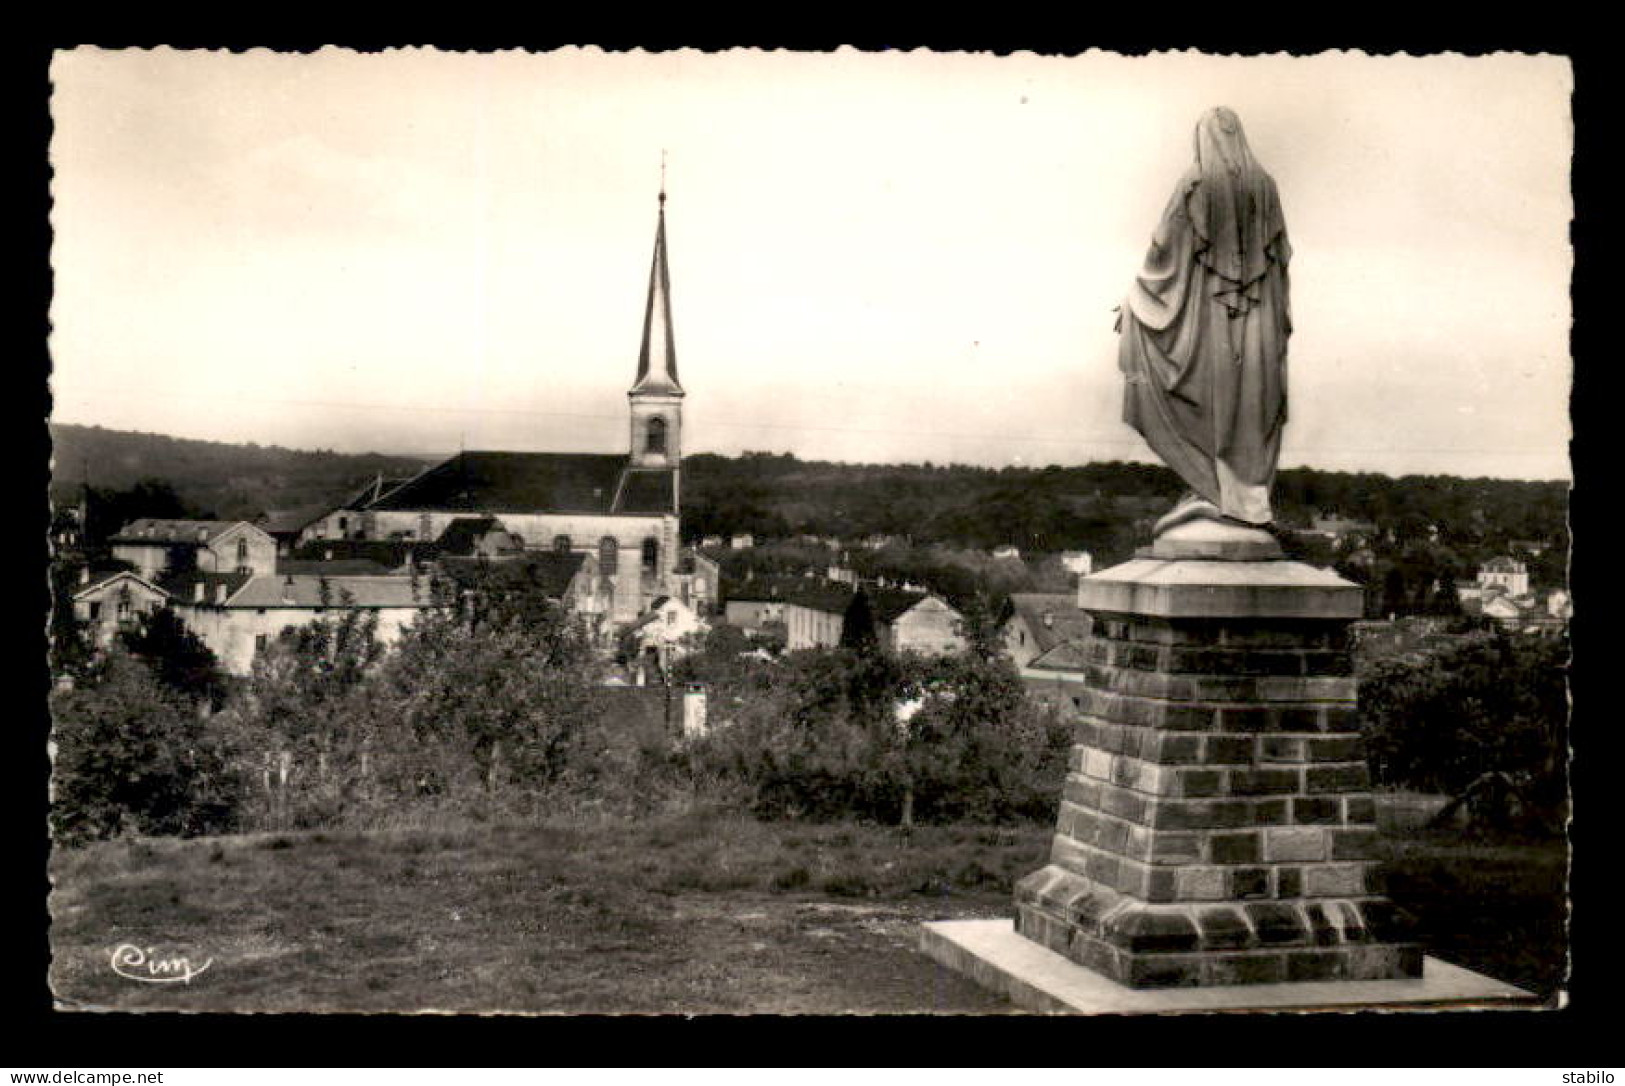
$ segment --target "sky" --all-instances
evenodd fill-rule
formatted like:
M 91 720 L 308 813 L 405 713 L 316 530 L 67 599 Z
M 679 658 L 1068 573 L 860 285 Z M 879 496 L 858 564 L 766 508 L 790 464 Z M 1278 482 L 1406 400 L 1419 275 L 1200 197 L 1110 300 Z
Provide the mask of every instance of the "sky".
M 207 439 L 356 452 L 619 451 L 628 441 L 626 393 L 635 373 L 663 165 L 675 340 L 684 388 L 684 453 L 788 452 L 821 460 L 1038 466 L 1155 458 L 1124 422 L 1113 320 L 1176 181 L 1192 160 L 1192 128 L 1206 108 L 1227 104 L 1241 115 L 1254 156 L 1277 179 L 1293 252 L 1289 414 L 1282 466 L 1568 480 L 1571 67 L 1555 56 L 1262 57 L 792 52 L 313 53 L 75 50 L 53 58 L 51 363 L 54 420 Z

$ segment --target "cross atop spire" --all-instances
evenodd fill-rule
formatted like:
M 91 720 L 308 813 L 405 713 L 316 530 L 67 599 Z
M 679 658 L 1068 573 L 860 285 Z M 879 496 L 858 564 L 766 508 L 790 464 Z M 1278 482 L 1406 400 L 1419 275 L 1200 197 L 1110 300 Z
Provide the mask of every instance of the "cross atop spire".
M 670 286 L 665 233 L 664 207 L 666 196 L 664 189 L 664 152 L 662 162 L 662 176 L 657 227 L 637 374 L 631 393 L 651 392 L 682 395 L 683 390 L 678 382 L 670 300 Z

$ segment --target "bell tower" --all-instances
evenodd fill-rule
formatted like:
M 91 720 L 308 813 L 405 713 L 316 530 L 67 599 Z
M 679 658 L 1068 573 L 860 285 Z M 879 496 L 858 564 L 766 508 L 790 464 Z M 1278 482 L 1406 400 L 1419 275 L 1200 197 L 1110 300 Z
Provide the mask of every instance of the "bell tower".
M 683 390 L 678 381 L 671 312 L 664 212 L 666 196 L 662 177 L 656 234 L 636 380 L 628 394 L 630 405 L 630 451 L 632 467 L 675 468 L 680 465 L 681 451 Z

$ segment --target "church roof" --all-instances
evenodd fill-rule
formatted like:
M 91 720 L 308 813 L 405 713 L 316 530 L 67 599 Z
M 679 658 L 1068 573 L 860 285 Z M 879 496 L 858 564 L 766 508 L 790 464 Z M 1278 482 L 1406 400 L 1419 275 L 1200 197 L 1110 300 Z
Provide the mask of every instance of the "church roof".
M 326 564 L 365 561 L 394 571 L 405 565 L 409 556 L 419 562 L 431 560 L 439 554 L 439 545 L 431 541 L 381 540 L 318 540 L 308 541 L 295 548 L 290 558 L 296 562 Z
M 660 481 L 641 480 L 632 490 L 637 502 L 617 501 L 624 475 L 665 475 L 665 487 L 670 488 L 670 469 L 628 470 L 628 457 L 621 454 L 465 452 L 446 461 L 386 495 L 369 508 L 378 510 L 500 513 L 560 513 L 675 512 L 672 502 L 656 508 L 650 498 L 659 496 Z
M 681 395 L 683 391 L 678 381 L 670 299 L 670 281 L 667 258 L 664 211 L 665 193 L 660 193 L 660 206 L 636 381 L 630 392 L 674 393 Z
M 614 511 L 624 513 L 668 513 L 676 511 L 675 477 L 670 469 L 648 469 L 636 468 L 627 470 L 622 488 Z

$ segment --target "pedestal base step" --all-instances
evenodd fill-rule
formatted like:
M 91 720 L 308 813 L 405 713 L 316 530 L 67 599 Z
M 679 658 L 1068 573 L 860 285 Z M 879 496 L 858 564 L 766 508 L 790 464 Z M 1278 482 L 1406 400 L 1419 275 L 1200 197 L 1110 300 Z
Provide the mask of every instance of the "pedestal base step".
M 1009 919 L 934 922 L 921 925 L 921 949 L 927 955 L 1026 1009 L 1042 1013 L 1081 1014 L 1200 1013 L 1252 1010 L 1345 1010 L 1362 1007 L 1404 1009 L 1527 1008 L 1540 1005 L 1533 993 L 1430 957 L 1425 958 L 1421 977 L 1415 979 L 1330 981 L 1148 989 L 1127 988 L 1018 934 Z

